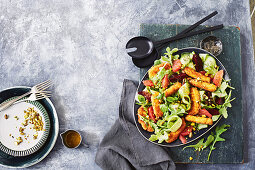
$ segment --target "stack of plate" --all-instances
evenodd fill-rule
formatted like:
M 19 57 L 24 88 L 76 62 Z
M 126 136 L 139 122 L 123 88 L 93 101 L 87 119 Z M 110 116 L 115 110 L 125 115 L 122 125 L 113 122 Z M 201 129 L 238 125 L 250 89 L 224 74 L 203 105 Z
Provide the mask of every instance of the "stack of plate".
M 52 149 L 55 144 L 58 134 L 59 129 L 58 118 L 54 107 L 50 100 L 48 98 L 37 101 L 21 102 L 16 104 L 1 112 L 0 113 L 0 165 L 8 167 L 22 168 L 30 166 L 35 164 L 39 162 L 47 156 Z M 21 124 L 24 123 L 25 119 L 24 115 L 26 114 L 23 112 L 29 108 L 33 108 L 40 116 L 43 123 L 43 131 L 35 131 L 32 124 L 28 123 L 27 127 Z M 0 92 L 0 103 L 10 100 L 16 96 L 22 95 L 30 90 L 30 87 L 13 87 Z M 21 135 L 21 133 L 19 129 L 20 127 L 24 128 L 24 134 Z M 18 137 L 22 137 L 22 141 L 17 145 Z M 32 135 L 36 135 L 35 137 Z

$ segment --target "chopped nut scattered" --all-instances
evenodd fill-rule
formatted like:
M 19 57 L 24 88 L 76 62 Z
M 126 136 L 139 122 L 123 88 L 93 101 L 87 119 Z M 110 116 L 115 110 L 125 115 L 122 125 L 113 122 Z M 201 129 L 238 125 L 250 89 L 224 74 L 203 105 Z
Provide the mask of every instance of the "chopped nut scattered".
M 37 139 L 38 135 L 39 134 L 34 134 L 33 137 L 33 139 Z
M 28 122 L 34 125 L 33 128 L 34 129 L 36 130 L 34 131 L 41 131 L 45 130 L 43 128 L 44 122 L 43 124 L 42 118 L 37 111 L 34 110 L 34 108 L 28 108 L 27 111 L 24 111 L 25 115 L 25 117 L 24 115 L 25 120 L 24 124 L 27 125 L 28 123 Z
M 19 132 L 23 132 L 24 130 L 24 128 L 20 127 L 19 130 Z
M 16 144 L 14 145 L 19 145 L 22 141 L 23 143 L 23 139 L 21 137 L 17 137 L 19 138 L 15 138 L 18 140 L 14 142 Z
M 191 138 L 193 135 L 191 131 L 189 134 L 189 138 Z
M 19 129 L 20 136 L 21 134 L 25 140 L 28 140 L 29 136 L 30 135 L 26 135 L 26 133 L 24 131 L 29 124 L 33 126 L 28 128 L 32 129 L 35 133 L 34 135 L 33 133 L 33 138 L 35 141 L 38 137 L 38 131 L 45 131 L 44 127 L 43 129 L 44 123 L 41 116 L 40 115 L 34 108 L 35 107 L 30 108 L 30 107 L 26 110 L 24 110 L 24 118 L 25 118 L 24 122 L 21 123 L 21 127 L 18 128 L 17 126 L 15 127 Z M 15 145 L 18 145 L 23 142 L 23 141 L 22 137 L 19 137 L 14 141 Z M 4 117 L 6 120 L 9 116 L 8 115 L 4 115 Z M 14 116 L 15 119 L 18 120 L 19 120 L 18 116 Z M 10 134 L 8 135 L 13 138 L 15 137 Z M 30 143 L 29 141 L 26 142 Z

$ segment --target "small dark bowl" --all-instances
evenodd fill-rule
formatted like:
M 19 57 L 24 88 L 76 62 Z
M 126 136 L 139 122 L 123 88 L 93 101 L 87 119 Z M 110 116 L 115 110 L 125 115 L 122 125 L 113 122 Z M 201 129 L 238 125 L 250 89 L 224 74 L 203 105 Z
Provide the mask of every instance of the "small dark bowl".
M 215 56 L 217 56 L 221 54 L 223 48 L 222 47 L 222 43 L 220 39 L 214 36 L 209 36 L 207 37 L 200 42 L 200 48 L 201 48 L 211 53 Z

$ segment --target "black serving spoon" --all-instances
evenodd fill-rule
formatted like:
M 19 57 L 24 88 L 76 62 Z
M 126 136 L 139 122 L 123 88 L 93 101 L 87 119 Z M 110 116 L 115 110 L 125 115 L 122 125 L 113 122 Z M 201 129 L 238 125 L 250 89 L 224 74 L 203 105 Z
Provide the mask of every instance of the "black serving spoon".
M 143 58 L 138 58 L 132 57 L 132 60 L 136 66 L 141 67 L 141 68 L 144 67 L 151 65 L 155 59 L 159 56 L 159 52 L 158 51 L 170 42 L 171 42 L 188 37 L 195 35 L 196 35 L 208 32 L 219 29 L 223 28 L 223 24 L 212 27 L 209 27 L 201 30 L 188 33 L 187 34 L 177 35 L 174 37 L 166 39 L 159 41 L 156 42 L 156 46 L 158 44 L 160 45 L 153 48 L 151 53 L 147 53 L 145 57 Z M 146 38 L 145 36 L 144 38 Z
M 187 37 L 207 32 L 222 28 L 223 26 L 222 24 L 197 31 L 189 33 L 192 30 L 202 23 L 214 16 L 219 12 L 215 11 L 209 15 L 199 21 L 181 32 L 175 36 L 170 38 L 154 42 L 149 39 L 150 38 L 144 37 L 135 37 L 130 40 L 129 41 L 126 46 L 127 51 L 128 53 L 132 58 L 133 63 L 138 67 L 142 68 L 150 65 L 154 62 L 153 61 L 157 59 L 159 55 L 158 51 L 170 42 L 181 39 Z
M 158 41 L 153 42 L 152 40 L 146 37 L 141 36 L 135 37 L 131 39 L 127 42 L 126 47 L 128 54 L 129 55 L 133 58 L 140 59 L 144 58 L 150 55 L 154 50 L 154 49 L 163 44 L 169 42 L 180 39 L 200 33 L 205 33 L 201 30 L 198 32 L 193 32 L 189 34 L 191 35 L 185 34 L 188 32 L 192 30 L 202 23 L 214 16 L 219 12 L 216 11 L 212 13 L 199 21 L 191 26 L 180 33 L 173 37 Z M 216 28 L 214 29 L 219 29 L 216 25 Z M 213 28 L 212 30 L 208 30 L 210 31 L 214 30 Z

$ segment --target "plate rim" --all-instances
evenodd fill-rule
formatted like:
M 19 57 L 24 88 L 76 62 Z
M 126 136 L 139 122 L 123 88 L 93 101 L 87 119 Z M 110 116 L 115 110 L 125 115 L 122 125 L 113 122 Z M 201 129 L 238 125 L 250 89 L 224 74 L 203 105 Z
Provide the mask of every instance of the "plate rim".
M 139 132 L 143 137 L 144 138 L 148 141 L 154 144 L 165 147 L 171 148 L 185 145 L 194 141 L 202 137 L 203 136 L 215 127 L 219 122 L 222 118 L 224 116 L 220 115 L 220 116 L 216 122 L 209 128 L 203 133 L 196 138 L 193 139 L 184 144 L 182 143 L 175 145 L 168 145 L 160 143 L 154 142 L 155 141 L 150 141 L 140 130 L 137 123 L 139 123 L 136 120 L 135 105 L 136 107 L 136 98 L 134 98 L 133 107 L 133 116 L 135 123 L 136 127 Z M 204 51 L 206 53 L 207 53 L 216 59 L 221 65 L 226 72 L 227 78 L 225 79 L 230 79 L 229 76 L 229 75 L 225 67 L 218 58 L 211 53 L 201 48 L 195 47 L 188 47 L 179 49 L 178 50 L 176 53 L 181 50 L 185 50 L 194 49 Z M 137 94 L 140 86 L 142 82 L 142 81 L 148 74 L 148 70 L 139 82 L 137 89 L 135 94 Z M 153 65 L 149 68 L 150 69 Z M 231 86 L 231 83 L 230 84 Z
M 55 108 L 53 104 L 49 98 L 45 98 L 46 100 L 50 105 L 52 107 L 53 113 L 55 116 L 56 117 L 55 122 L 56 127 L 55 128 L 56 135 L 54 136 L 53 141 L 51 145 L 48 149 L 46 153 L 40 158 L 38 159 L 34 162 L 25 164 L 26 165 L 18 166 L 14 166 L 4 165 L 0 163 L 0 166 L 8 168 L 13 168 L 11 169 L 18 168 L 26 168 L 34 165 L 40 162 L 46 157 L 48 156 L 48 155 L 51 151 L 55 145 L 58 137 L 59 131 L 59 122 L 57 113 Z M 27 86 L 11 86 L 13 87 L 6 88 L 0 91 L 1 92 L 12 89 L 17 88 L 30 88 L 31 90 L 31 87 Z

